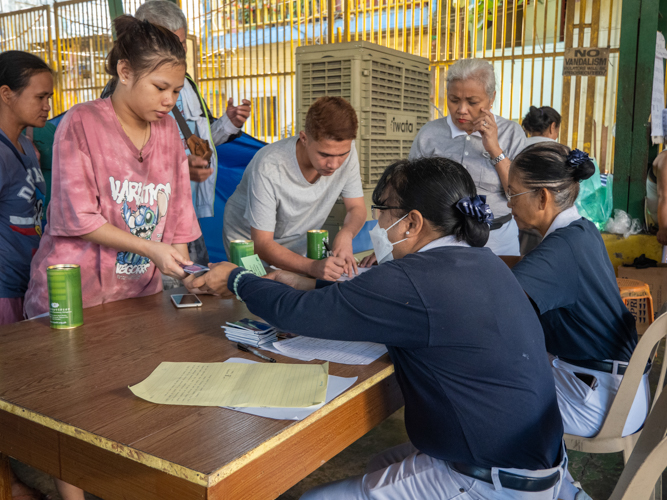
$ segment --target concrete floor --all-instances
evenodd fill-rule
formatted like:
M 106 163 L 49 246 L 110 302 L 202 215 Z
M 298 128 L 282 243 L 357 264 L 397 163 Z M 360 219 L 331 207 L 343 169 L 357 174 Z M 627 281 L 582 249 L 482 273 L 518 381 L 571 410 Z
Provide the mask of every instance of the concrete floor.
M 382 423 L 279 497 L 279 500 L 297 500 L 305 492 L 315 486 L 347 477 L 364 473 L 366 465 L 374 455 L 386 449 L 407 441 L 402 408 Z M 575 480 L 580 481 L 585 491 L 595 500 L 605 500 L 609 498 L 623 469 L 623 458 L 621 453 L 607 454 L 587 454 L 569 451 L 570 471 Z M 62 500 L 57 493 L 52 479 L 47 475 L 13 460 L 13 465 L 17 474 L 26 484 L 52 496 L 52 500 Z M 651 384 L 654 390 L 660 370 L 660 363 L 655 363 L 651 373 Z M 667 475 L 663 474 L 663 498 L 667 498 Z M 86 500 L 102 500 L 87 493 Z M 664 347 L 658 357 L 658 361 L 663 359 Z

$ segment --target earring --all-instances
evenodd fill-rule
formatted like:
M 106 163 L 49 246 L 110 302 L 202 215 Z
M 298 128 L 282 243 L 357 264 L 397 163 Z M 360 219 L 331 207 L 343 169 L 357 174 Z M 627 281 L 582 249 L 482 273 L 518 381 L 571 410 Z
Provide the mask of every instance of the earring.
M 409 235 L 410 234 L 409 231 L 405 231 L 407 232 L 404 234 Z

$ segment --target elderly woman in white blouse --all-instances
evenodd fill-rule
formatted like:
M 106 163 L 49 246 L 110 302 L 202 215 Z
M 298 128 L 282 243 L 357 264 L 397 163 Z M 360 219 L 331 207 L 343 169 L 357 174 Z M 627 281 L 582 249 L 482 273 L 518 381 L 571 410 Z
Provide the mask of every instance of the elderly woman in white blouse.
M 498 255 L 519 255 L 518 229 L 507 206 L 506 195 L 510 162 L 526 145 L 526 137 L 520 125 L 493 114 L 491 110 L 496 94 L 496 81 L 493 67 L 489 62 L 479 59 L 464 59 L 456 62 L 449 68 L 446 76 L 448 116 L 428 123 L 422 127 L 414 141 L 409 157 L 413 159 L 421 157 L 445 157 L 460 163 L 468 170 L 476 184 L 478 194 L 486 196 L 486 202 L 491 208 L 495 216 L 487 246 Z

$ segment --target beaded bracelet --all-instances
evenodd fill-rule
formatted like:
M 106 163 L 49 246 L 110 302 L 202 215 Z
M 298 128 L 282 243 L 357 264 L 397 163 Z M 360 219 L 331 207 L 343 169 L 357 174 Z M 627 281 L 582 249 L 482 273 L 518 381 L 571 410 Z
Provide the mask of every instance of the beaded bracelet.
M 233 292 L 235 293 L 236 297 L 239 301 L 244 302 L 241 298 L 238 293 L 238 287 L 240 280 L 240 279 L 243 275 L 250 274 L 254 274 L 250 271 L 246 270 L 239 272 L 235 278 L 233 285 Z

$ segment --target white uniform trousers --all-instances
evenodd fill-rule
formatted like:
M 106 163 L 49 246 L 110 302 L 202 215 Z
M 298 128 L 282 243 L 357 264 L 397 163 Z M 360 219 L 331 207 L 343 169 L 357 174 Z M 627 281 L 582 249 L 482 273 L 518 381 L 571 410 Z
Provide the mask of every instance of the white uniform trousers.
M 624 376 L 575 366 L 565 362 L 555 357 L 550 356 L 553 374 L 555 379 L 557 397 L 563 421 L 565 433 L 585 437 L 595 436 L 600 430 L 622 380 Z M 648 413 L 650 400 L 648 372 L 642 378 L 632 406 L 624 427 L 623 436 L 632 434 L 642 427 Z M 596 377 L 597 383 L 592 387 L 576 377 L 573 373 L 584 373 Z M 618 363 L 622 366 L 627 363 Z
M 531 477 L 546 477 L 558 471 L 561 479 L 555 486 L 548 490 L 540 492 L 525 492 L 504 488 L 499 484 L 497 489 L 491 484 L 471 478 L 452 469 L 446 461 L 436 459 L 420 452 L 409 442 L 385 451 L 372 459 L 367 468 L 366 474 L 319 486 L 305 493 L 300 500 L 410 500 L 414 499 L 447 500 L 453 499 L 460 500 L 553 500 L 557 499 L 572 500 L 578 490 L 570 484 L 571 490 L 567 490 L 568 494 L 563 496 L 564 489 L 560 486 L 567 481 L 567 457 L 563 446 L 563 459 L 558 466 L 550 469 L 535 471 L 515 469 L 492 469 L 492 475 L 499 470 Z
M 489 238 L 485 246 L 491 249 L 493 253 L 499 256 L 520 256 L 519 230 L 515 220 L 513 219 L 498 229 L 489 232 Z

